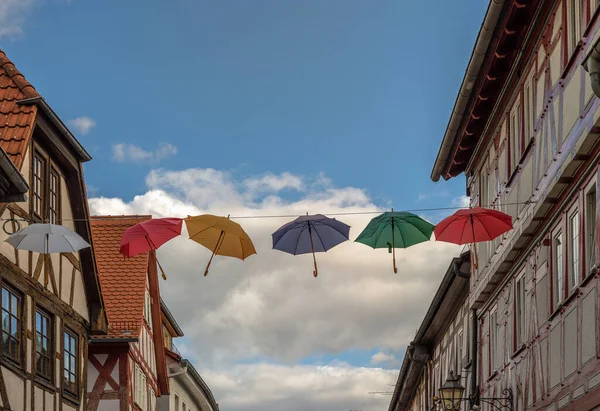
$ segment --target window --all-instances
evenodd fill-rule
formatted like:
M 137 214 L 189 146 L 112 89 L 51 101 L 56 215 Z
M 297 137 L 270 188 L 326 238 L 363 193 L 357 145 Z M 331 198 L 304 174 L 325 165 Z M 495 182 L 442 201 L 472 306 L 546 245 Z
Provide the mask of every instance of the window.
M 78 372 L 78 363 L 77 365 L 78 351 L 77 336 L 73 333 L 69 331 L 65 331 L 64 334 L 63 371 L 63 380 L 65 389 L 72 394 L 77 394 Z
M 562 232 L 560 232 L 554 236 L 553 241 L 553 293 L 552 291 L 553 306 L 555 307 L 564 299 L 564 262 L 563 258 L 564 254 L 563 235 Z
M 572 291 L 578 285 L 580 274 L 579 275 L 580 259 L 579 243 L 580 231 L 579 212 L 576 211 L 569 215 L 568 225 L 569 243 L 568 253 L 569 261 L 568 286 L 568 292 Z
M 568 59 L 570 59 L 572 54 L 573 54 L 581 37 L 581 27 L 582 13 L 581 0 L 568 0 L 567 7 L 567 12 L 568 20 L 567 24 L 568 34 Z
M 462 365 L 463 363 L 464 352 L 463 348 L 464 344 L 464 335 L 462 330 L 458 335 L 457 342 L 457 360 L 456 369 L 459 374 L 463 367 Z
M 148 388 L 148 402 L 149 406 L 148 411 L 155 411 L 156 397 L 153 390 L 149 387 Z
M 32 162 L 32 185 L 31 208 L 35 217 L 40 221 L 49 222 L 53 224 L 60 224 L 60 175 L 55 167 L 48 158 L 44 157 L 39 151 L 34 151 Z
M 38 308 L 36 311 L 36 362 L 36 371 L 37 375 L 49 381 L 53 380 L 52 379 L 52 326 L 50 316 Z
M 50 173 L 49 199 L 49 223 L 54 224 L 59 224 L 59 183 L 60 179 L 56 171 L 53 168 Z
M 182 411 L 187 411 L 187 407 L 185 403 L 186 402 L 182 402 Z
M 489 332 L 490 338 L 490 368 L 492 372 L 496 370 L 498 366 L 497 351 L 497 311 L 494 310 L 490 315 L 490 334 Z
M 41 219 L 43 219 L 44 195 L 43 196 L 44 188 L 44 181 L 45 161 L 37 152 L 33 157 L 33 180 L 32 193 L 33 211 L 35 215 Z
M 596 184 L 594 183 L 585 196 L 585 216 L 586 224 L 585 228 L 586 236 L 586 269 L 588 273 L 595 265 L 596 233 Z
M 15 361 L 20 363 L 21 343 L 21 307 L 22 297 L 10 288 L 3 286 L 2 289 L 2 336 L 3 354 L 7 357 Z
M 180 411 L 180 400 L 178 395 L 176 393 L 174 396 L 174 411 Z
M 148 291 L 146 291 L 145 294 L 144 309 L 144 313 L 143 311 L 145 321 L 149 324 L 151 324 L 151 299 L 150 295 Z
M 531 83 L 529 82 L 525 85 L 524 92 L 524 126 L 525 134 L 524 138 L 525 146 L 527 146 L 533 136 L 533 125 L 534 121 L 533 117 L 534 115 L 532 101 L 533 101 L 532 94 L 532 90 Z
M 141 368 L 136 364 L 135 366 L 135 370 L 134 391 L 135 389 L 134 398 L 135 402 L 141 409 L 145 411 L 147 406 L 146 401 L 147 390 L 146 377 Z
M 519 117 L 520 109 L 518 104 L 513 110 L 510 117 L 510 127 L 509 131 L 510 145 L 510 155 L 511 163 L 509 173 L 512 173 L 516 168 L 520 161 L 522 152 L 521 147 L 521 133 Z
M 515 350 L 520 348 L 526 341 L 525 332 L 526 334 L 526 323 L 525 300 L 525 276 L 524 274 L 519 278 L 517 280 L 515 286 L 515 316 L 514 320 L 515 330 L 515 344 L 516 342 Z

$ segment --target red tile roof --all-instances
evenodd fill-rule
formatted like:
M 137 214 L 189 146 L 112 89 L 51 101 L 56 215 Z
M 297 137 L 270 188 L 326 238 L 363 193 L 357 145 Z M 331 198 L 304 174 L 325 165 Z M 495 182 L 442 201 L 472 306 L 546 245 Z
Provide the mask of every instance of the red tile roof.
M 38 108 L 34 105 L 26 105 L 18 104 L 18 101 L 23 99 L 41 97 L 35 89 L 16 68 L 14 64 L 10 61 L 2 50 L 0 50 L 0 145 L 7 153 L 17 168 L 20 170 L 23 162 L 28 143 L 31 137 Z
M 107 335 L 99 338 L 126 338 L 139 337 L 143 318 L 143 308 L 149 260 L 149 254 L 145 253 L 126 259 L 119 253 L 121 237 L 125 230 L 140 222 L 151 219 L 151 216 L 91 216 L 92 239 L 95 252 L 95 256 L 109 324 L 109 330 Z

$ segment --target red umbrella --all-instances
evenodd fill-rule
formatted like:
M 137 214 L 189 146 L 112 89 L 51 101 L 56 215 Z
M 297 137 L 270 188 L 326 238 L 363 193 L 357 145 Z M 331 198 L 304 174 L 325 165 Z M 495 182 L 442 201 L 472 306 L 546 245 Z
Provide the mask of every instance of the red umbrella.
M 452 215 L 439 222 L 435 228 L 434 233 L 436 241 L 442 241 L 461 245 L 493 240 L 513 228 L 512 221 L 512 217 L 499 211 L 477 207 L 459 210 Z M 475 249 L 475 268 L 477 268 L 477 255 Z
M 162 245 L 177 236 L 181 235 L 182 225 L 183 220 L 178 218 L 161 218 L 157 219 L 150 219 L 137 224 L 124 232 L 121 240 L 120 249 L 120 253 L 127 257 L 132 257 L 138 254 L 152 250 L 156 250 Z

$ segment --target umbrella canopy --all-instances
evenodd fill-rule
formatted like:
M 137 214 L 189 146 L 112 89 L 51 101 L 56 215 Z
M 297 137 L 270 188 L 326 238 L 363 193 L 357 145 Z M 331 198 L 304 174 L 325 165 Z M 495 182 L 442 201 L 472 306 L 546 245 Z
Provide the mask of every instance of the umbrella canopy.
M 340 221 L 318 214 L 302 216 L 284 225 L 272 234 L 273 248 L 288 253 L 295 255 L 312 253 L 315 269 L 313 273 L 315 277 L 319 274 L 315 256 L 315 252 L 325 252 L 339 244 L 349 239 L 350 226 Z
M 493 210 L 480 207 L 475 207 L 467 209 L 462 209 L 457 211 L 452 215 L 439 222 L 435 228 L 434 232 L 436 241 L 442 241 L 461 245 L 493 240 L 513 228 L 511 216 L 496 210 Z M 475 248 L 475 268 L 477 268 L 477 254 Z
M 192 217 L 188 217 L 185 221 L 189 236 L 191 240 L 195 241 L 213 251 L 213 253 L 209 261 L 204 274 L 206 276 L 214 255 L 219 255 L 237 258 L 244 260 L 251 255 L 256 254 L 256 251 L 251 239 L 239 224 L 230 220 L 229 217 L 221 217 L 208 214 Z
M 127 229 L 123 234 L 120 245 L 120 252 L 126 257 L 132 257 L 138 254 L 157 249 L 165 243 L 181 234 L 183 220 L 178 218 L 161 218 L 157 219 L 150 219 L 139 223 L 134 226 Z
M 393 262 L 394 272 L 397 273 L 395 258 L 395 248 L 406 248 L 422 242 L 429 241 L 434 230 L 434 226 L 430 223 L 418 216 L 409 212 L 392 212 L 386 212 L 372 219 L 365 229 L 361 233 L 355 241 L 376 248 L 388 248 L 393 254 Z
M 88 243 L 76 233 L 64 226 L 51 224 L 39 224 L 35 223 L 9 236 L 5 241 L 17 249 L 26 250 L 46 254 L 68 252 L 76 252 L 84 248 L 91 247 Z

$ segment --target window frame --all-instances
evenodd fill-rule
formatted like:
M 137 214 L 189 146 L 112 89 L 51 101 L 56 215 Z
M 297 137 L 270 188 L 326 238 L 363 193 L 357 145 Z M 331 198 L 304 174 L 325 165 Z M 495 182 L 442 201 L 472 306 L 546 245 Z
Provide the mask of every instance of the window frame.
M 596 213 L 597 205 L 597 182 L 595 178 L 594 180 L 588 183 L 584 190 L 584 240 L 585 244 L 584 275 L 586 278 L 592 270 L 596 267 L 596 221 L 597 217 Z M 593 197 L 593 204 L 589 203 Z
M 566 14 L 565 18 L 566 28 L 566 45 L 567 49 L 566 54 L 567 62 L 569 61 L 577 49 L 582 37 L 583 7 L 582 0 L 566 0 Z
M 567 264 L 566 277 L 566 296 L 570 295 L 578 287 L 581 280 L 581 249 L 580 245 L 581 235 L 581 213 L 576 203 L 569 211 L 566 216 L 567 246 L 566 260 Z M 573 224 L 574 221 L 576 223 L 577 233 L 575 236 Z M 574 265 L 574 257 L 577 256 L 577 266 Z
M 522 139 L 522 122 L 520 117 L 521 111 L 521 106 L 520 102 L 516 102 L 510 111 L 508 117 L 508 127 L 509 155 L 509 160 L 510 164 L 508 172 L 511 177 L 519 165 L 523 154 Z
M 148 289 L 145 290 L 144 302 L 143 317 L 147 325 L 151 325 L 152 320 L 151 305 L 152 302 L 150 293 Z
M 63 331 L 63 375 L 62 373 L 64 391 L 69 394 L 77 396 L 79 388 L 79 375 L 80 377 L 79 369 L 80 365 L 79 360 L 79 335 L 70 329 L 66 327 Z M 75 378 L 75 382 L 74 389 L 67 388 L 69 385 L 65 378 L 65 373 L 67 373 Z M 74 342 L 74 352 L 68 351 L 66 344 L 66 338 L 68 335 Z M 65 361 L 67 357 L 74 358 L 74 370 L 70 369 L 70 365 L 67 369 L 67 362 Z M 69 360 L 69 365 L 71 364 Z
M 514 286 L 514 314 L 513 318 L 514 326 L 514 337 L 513 352 L 519 351 L 527 342 L 527 325 L 526 320 L 527 316 L 526 307 L 526 271 L 524 268 L 515 279 Z
M 34 315 L 35 321 L 34 326 L 35 331 L 34 332 L 35 336 L 34 340 L 35 352 L 35 375 L 45 381 L 50 383 L 54 382 L 54 323 L 52 314 L 46 310 L 39 306 L 36 306 Z M 40 335 L 42 340 L 47 339 L 47 351 L 48 355 L 44 355 L 41 351 L 38 351 L 38 334 Z M 43 326 L 40 334 L 38 327 L 38 315 L 47 321 L 48 336 L 43 334 Z M 39 356 L 47 360 L 48 371 L 47 375 L 43 373 L 43 368 L 41 371 L 38 362 Z
M 35 222 L 51 222 L 54 224 L 62 224 L 62 216 L 61 203 L 62 199 L 61 190 L 62 185 L 61 181 L 63 177 L 58 166 L 37 144 L 32 148 L 30 177 L 32 182 L 31 189 L 31 199 L 29 200 L 30 214 Z M 41 164 L 40 175 L 37 174 L 36 161 Z M 56 187 L 53 191 L 51 186 L 53 178 L 56 178 Z M 51 205 L 53 193 L 56 195 L 54 207 Z M 37 209 L 37 199 L 39 203 L 40 210 Z M 53 211 L 55 215 L 52 217 Z
M 146 411 L 147 407 L 147 379 L 141 367 L 136 363 L 135 365 L 134 398 L 134 402 L 142 411 Z
M 489 341 L 490 339 L 489 348 L 489 364 L 490 376 L 496 372 L 499 367 L 497 356 L 498 344 L 498 335 L 497 330 L 498 322 L 498 318 L 497 305 L 490 311 L 489 318 Z
M 558 308 L 562 304 L 565 299 L 565 251 L 564 230 L 561 224 L 551 232 L 551 302 L 552 312 Z M 560 243 L 556 240 L 560 241 L 561 248 L 560 259 L 557 247 Z
M 23 364 L 23 310 L 24 296 L 22 292 L 6 283 L 2 283 L 2 315 L 6 311 L 4 307 L 4 290 L 8 292 L 9 297 L 14 296 L 17 300 L 17 316 L 13 315 L 10 308 L 7 312 L 8 316 L 12 319 L 14 317 L 17 322 L 17 335 L 18 335 L 16 352 L 17 356 L 16 358 L 5 351 L 4 334 L 5 334 L 4 325 L 4 321 L 2 321 L 2 357 L 20 366 Z M 7 336 L 10 339 L 14 338 L 11 333 Z M 10 323 L 11 327 L 8 331 L 12 331 L 12 321 Z

